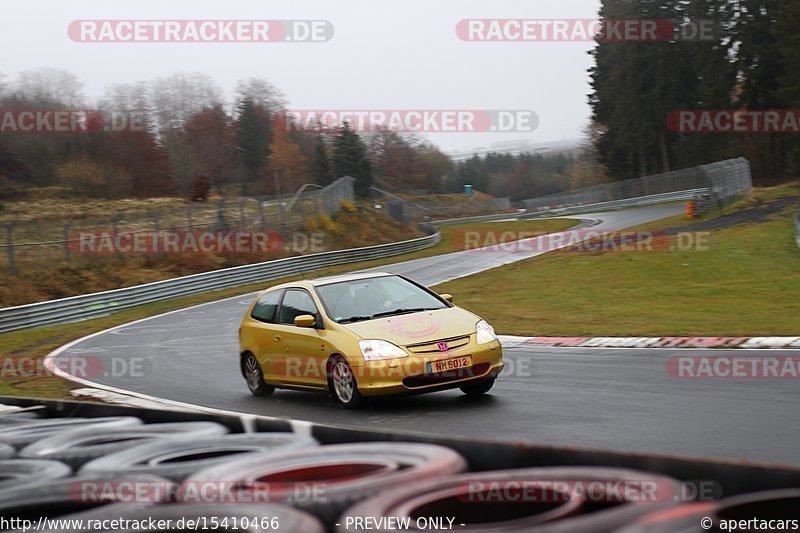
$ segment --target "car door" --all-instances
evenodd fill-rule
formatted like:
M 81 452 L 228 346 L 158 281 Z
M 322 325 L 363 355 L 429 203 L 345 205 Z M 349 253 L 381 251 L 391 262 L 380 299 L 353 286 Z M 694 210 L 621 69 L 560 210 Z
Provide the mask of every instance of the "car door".
M 326 386 L 324 341 L 321 337 L 322 318 L 314 301 L 307 290 L 299 288 L 286 289 L 278 314 L 276 329 L 280 338 L 279 345 L 283 346 L 283 352 L 275 357 L 275 367 L 277 371 L 282 372 L 284 381 L 291 384 L 314 387 L 322 387 Z M 294 318 L 300 315 L 313 315 L 317 322 L 317 328 L 298 327 L 294 325 Z
M 277 290 L 263 294 L 256 303 L 251 311 L 249 327 L 251 331 L 247 333 L 252 335 L 250 344 L 253 348 L 256 358 L 260 364 L 264 378 L 269 381 L 274 379 L 275 371 L 273 367 L 273 357 L 283 349 L 276 344 L 281 340 L 274 328 L 278 310 L 284 291 Z

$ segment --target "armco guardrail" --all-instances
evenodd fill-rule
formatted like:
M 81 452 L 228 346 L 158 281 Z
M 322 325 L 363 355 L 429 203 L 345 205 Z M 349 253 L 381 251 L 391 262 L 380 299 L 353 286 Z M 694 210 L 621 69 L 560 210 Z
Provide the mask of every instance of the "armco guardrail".
M 530 215 L 534 216 L 575 214 L 625 208 L 644 206 L 677 201 L 692 200 L 697 194 L 708 194 L 709 189 L 704 188 L 694 189 L 658 194 L 634 198 L 595 203 L 586 204 L 533 212 Z
M 526 219 L 577 214 L 643 206 L 679 201 L 690 200 L 699 194 L 708 194 L 709 190 L 705 188 L 701 188 L 646 196 L 628 199 L 605 202 L 589 203 L 580 205 L 529 212 L 522 210 L 517 213 L 504 213 L 492 215 L 486 215 L 454 219 L 430 221 L 429 225 L 435 227 L 459 224 L 484 222 L 511 219 Z
M 752 192 L 752 180 L 749 162 L 743 158 L 737 158 L 645 177 L 607 183 L 529 199 L 522 201 L 528 211 L 546 210 L 606 202 L 628 200 L 703 188 L 719 207 L 735 198 Z
M 440 241 L 442 235 L 437 232 L 427 236 L 411 240 L 388 244 L 319 253 L 212 271 L 125 288 L 0 309 L 0 333 L 24 329 L 79 321 L 104 316 L 116 311 L 162 300 L 272 280 L 337 265 L 389 257 L 423 249 L 434 245 Z

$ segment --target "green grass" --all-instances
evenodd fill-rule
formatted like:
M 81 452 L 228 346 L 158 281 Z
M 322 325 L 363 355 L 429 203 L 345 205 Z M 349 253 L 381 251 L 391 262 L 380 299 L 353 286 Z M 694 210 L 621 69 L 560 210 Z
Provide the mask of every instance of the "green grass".
M 498 332 L 506 334 L 550 336 L 737 336 L 800 335 L 800 253 L 794 241 L 793 210 L 787 209 L 758 224 L 738 226 L 711 232 L 709 251 L 658 251 L 647 253 L 595 253 L 589 252 L 555 253 L 523 261 L 437 286 L 435 290 L 454 294 L 456 302 L 488 319 Z M 662 228 L 671 226 L 667 219 L 656 226 Z M 684 216 L 674 221 L 687 222 Z
M 2 334 L 2 353 L 0 363 L 4 363 L 6 359 L 31 360 L 36 364 L 50 352 L 74 339 L 139 319 L 182 308 L 257 291 L 268 286 L 298 279 L 298 276 L 251 285 L 238 287 L 144 305 L 122 311 L 106 317 L 71 324 L 59 325 Z M 320 276 L 373 267 L 455 251 L 458 249 L 457 234 L 460 229 L 481 229 L 488 224 L 499 224 L 491 228 L 499 230 L 507 223 L 481 223 L 442 227 L 443 241 L 431 248 L 395 257 L 327 268 L 313 273 Z M 70 398 L 69 391 L 77 387 L 68 381 L 54 376 L 37 377 L 15 376 L 4 373 L 0 382 L 0 395 L 11 395 L 47 398 Z M 530 231 L 558 231 L 574 226 L 576 221 L 563 219 L 516 222 L 515 228 Z

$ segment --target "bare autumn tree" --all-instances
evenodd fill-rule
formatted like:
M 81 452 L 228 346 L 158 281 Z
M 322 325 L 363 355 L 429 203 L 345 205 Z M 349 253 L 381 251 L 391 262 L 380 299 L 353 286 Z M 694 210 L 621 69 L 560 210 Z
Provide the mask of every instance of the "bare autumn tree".
M 152 83 L 149 97 L 159 132 L 163 134 L 168 131 L 182 128 L 191 116 L 203 109 L 217 105 L 222 104 L 221 91 L 211 77 L 205 74 L 196 73 L 180 73 L 156 80 Z
M 52 185 L 57 183 L 54 173 L 56 166 L 60 163 L 83 154 L 87 148 L 87 140 L 85 135 L 74 133 L 65 133 L 57 135 L 31 133 L 24 135 L 6 135 L 4 141 L 4 150 L 8 155 L 6 159 L 15 170 L 9 174 L 25 186 Z M 74 75 L 63 70 L 46 68 L 21 72 L 5 86 L 1 103 L 2 107 L 23 109 L 48 108 L 60 109 L 85 108 L 85 97 L 83 93 L 83 83 Z
M 219 188 L 234 183 L 237 167 L 236 132 L 233 120 L 223 109 L 219 104 L 199 111 L 190 118 L 184 128 L 185 135 L 189 142 L 189 146 L 194 168 L 198 169 L 199 174 L 209 177 L 212 186 Z
M 11 89 L 16 96 L 36 105 L 62 105 L 66 107 L 76 108 L 86 105 L 86 98 L 83 91 L 84 85 L 75 75 L 67 71 L 51 68 L 42 68 L 20 72 L 13 83 Z
M 236 99 L 234 103 L 235 107 L 239 107 L 242 101 L 247 98 L 251 99 L 254 103 L 274 113 L 284 108 L 287 104 L 286 98 L 282 92 L 270 82 L 263 78 L 255 77 L 252 77 L 237 81 L 235 88 Z
M 158 79 L 151 83 L 148 98 L 152 112 L 155 131 L 160 144 L 166 149 L 171 167 L 177 182 L 178 189 L 181 195 L 188 194 L 194 176 L 203 172 L 193 156 L 192 140 L 185 134 L 185 126 L 192 116 L 204 109 L 222 104 L 221 91 L 212 78 L 205 74 L 197 73 L 178 73 L 167 77 Z

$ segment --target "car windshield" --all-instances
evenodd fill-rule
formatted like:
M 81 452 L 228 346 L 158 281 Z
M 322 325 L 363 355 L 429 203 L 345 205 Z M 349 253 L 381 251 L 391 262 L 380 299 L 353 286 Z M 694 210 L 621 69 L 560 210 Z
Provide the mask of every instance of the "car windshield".
M 327 284 L 317 287 L 317 291 L 331 318 L 337 322 L 344 323 L 368 320 L 383 317 L 429 310 L 443 309 L 447 306 L 439 297 L 399 276 L 385 276 Z

